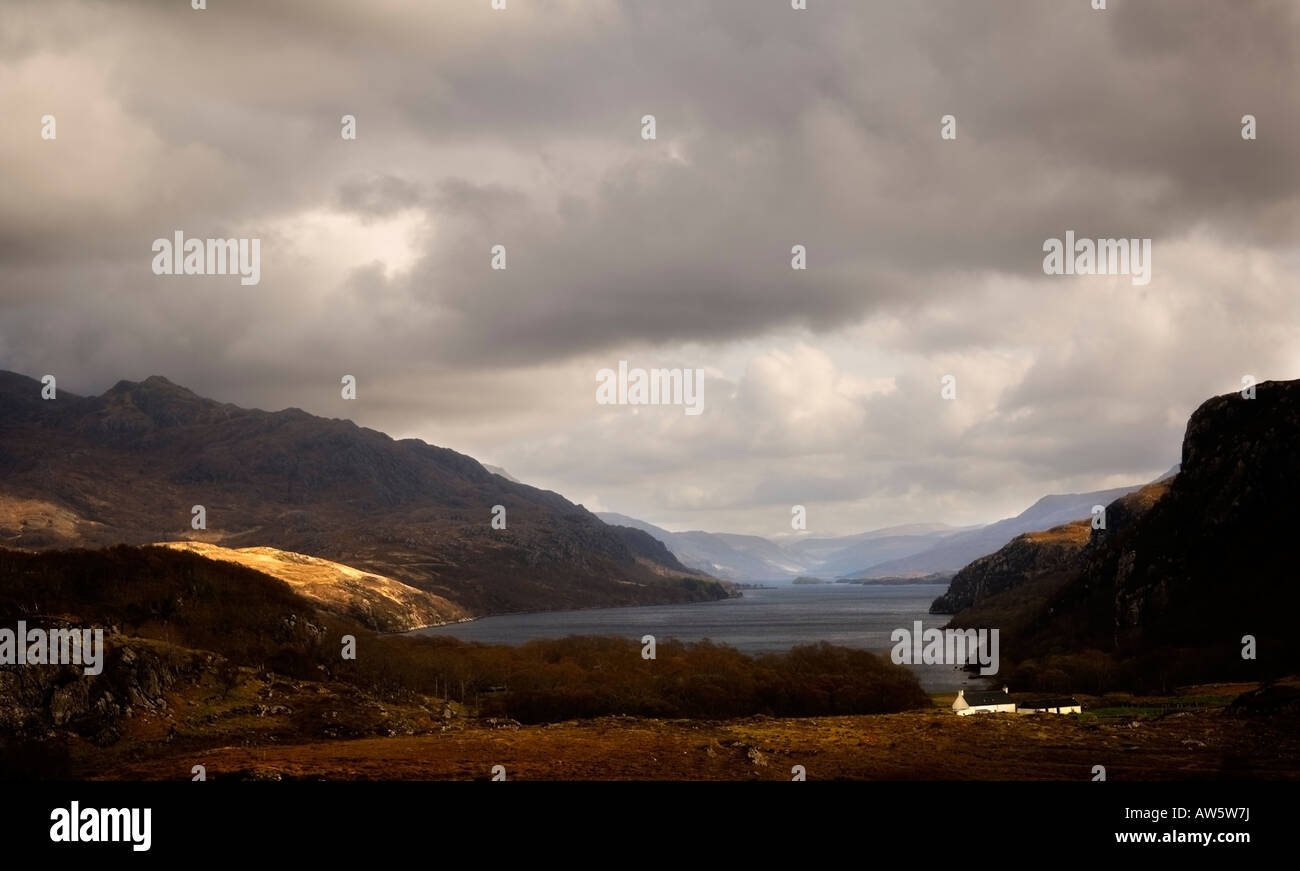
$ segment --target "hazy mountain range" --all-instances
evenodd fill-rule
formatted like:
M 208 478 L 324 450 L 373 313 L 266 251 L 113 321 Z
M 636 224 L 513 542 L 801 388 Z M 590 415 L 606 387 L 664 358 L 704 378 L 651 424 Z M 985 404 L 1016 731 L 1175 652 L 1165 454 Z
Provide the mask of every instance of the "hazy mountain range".
M 880 529 L 849 536 L 808 538 L 779 542 L 756 536 L 696 531 L 672 532 L 621 514 L 598 511 L 597 516 L 606 522 L 642 530 L 662 542 L 684 565 L 720 578 L 739 581 L 786 581 L 802 575 L 858 579 L 918 576 L 956 572 L 974 560 L 996 551 L 1019 535 L 1090 516 L 1093 505 L 1104 505 L 1143 486 L 1142 482 L 1131 486 L 1083 493 L 1044 496 L 1017 516 L 982 526 L 956 528 L 942 524 L 911 524 Z

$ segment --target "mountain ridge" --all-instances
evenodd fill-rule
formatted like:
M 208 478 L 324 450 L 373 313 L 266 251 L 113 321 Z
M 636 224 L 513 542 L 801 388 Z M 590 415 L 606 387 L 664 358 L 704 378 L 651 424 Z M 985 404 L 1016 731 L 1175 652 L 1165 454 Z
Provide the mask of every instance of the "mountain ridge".
M 39 550 L 79 546 L 142 545 L 183 537 L 233 549 L 262 546 L 311 555 L 392 578 L 453 602 L 473 615 L 609 605 L 688 601 L 726 596 L 729 591 L 679 563 L 650 536 L 635 530 L 616 531 L 561 495 L 497 476 L 471 457 L 415 439 L 396 439 L 348 420 L 318 417 L 296 408 L 265 412 L 203 397 L 160 376 L 118 382 L 99 396 L 85 397 L 61 390 L 56 399 L 42 400 L 40 382 L 10 371 L 0 373 L 0 546 Z M 204 506 L 207 529 L 191 529 L 192 507 Z M 494 505 L 506 506 L 505 529 L 493 529 Z M 681 584 L 684 577 L 708 583 Z
M 1017 536 L 1087 517 L 1095 504 L 1106 504 L 1147 485 L 1137 484 L 1128 487 L 1042 496 L 1017 516 L 974 527 L 956 527 L 935 523 L 904 524 L 838 537 L 797 538 L 786 543 L 759 536 L 699 531 L 673 532 L 616 512 L 597 512 L 597 516 L 607 522 L 639 529 L 659 540 L 686 566 L 734 581 L 787 581 L 807 574 L 849 580 L 929 576 L 957 572 L 978 558 L 994 553 Z

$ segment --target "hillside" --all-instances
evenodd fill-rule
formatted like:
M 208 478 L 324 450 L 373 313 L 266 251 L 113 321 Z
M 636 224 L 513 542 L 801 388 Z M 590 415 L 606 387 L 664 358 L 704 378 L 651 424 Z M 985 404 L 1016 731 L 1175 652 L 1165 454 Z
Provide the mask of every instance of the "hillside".
M 1300 524 L 1300 504 L 1295 497 L 1300 484 L 1300 380 L 1258 384 L 1256 398 L 1248 401 L 1235 392 L 1205 401 L 1189 419 L 1183 443 L 1181 473 L 1171 481 L 1168 492 L 1144 512 L 1118 516 L 1087 550 L 1081 580 L 1060 602 L 1070 615 L 1105 615 L 1103 638 L 1121 649 L 1190 644 L 1209 638 L 1239 662 L 1242 634 L 1253 633 L 1270 661 L 1294 660 L 1291 622 L 1300 603 L 1299 587 L 1292 580 L 1296 560 L 1290 542 Z
M 95 627 L 103 630 L 102 670 L 87 675 L 78 665 L 0 665 L 0 779 L 8 776 L 7 766 L 30 764 L 30 754 L 85 749 L 79 739 L 104 747 L 132 737 L 165 744 L 176 737 L 214 747 L 259 740 L 304 741 L 439 730 L 451 717 L 481 716 L 537 723 L 610 715 L 714 719 L 760 714 L 791 717 L 883 713 L 928 706 L 929 700 L 912 672 L 870 652 L 816 644 L 754 657 L 707 641 L 689 644 L 663 638 L 652 665 L 643 660 L 639 638 L 575 637 L 496 646 L 401 634 L 379 634 L 308 597 L 314 583 L 286 582 L 233 561 L 267 556 L 276 572 L 293 562 L 292 554 L 245 553 L 209 559 L 188 547 L 119 547 L 34 553 L 0 549 L 0 625 L 43 627 Z M 143 734 L 132 729 L 145 722 L 156 724 Z
M 613 530 L 587 511 L 560 496 L 491 473 L 470 457 L 414 439 L 398 440 L 343 420 L 315 417 L 295 408 L 271 413 L 212 401 L 157 376 L 138 383 L 123 381 L 96 398 L 60 391 L 56 400 L 41 400 L 39 382 L 13 373 L 0 373 L 0 546 L 29 549 L 149 543 L 183 538 L 234 549 L 268 547 L 327 559 L 415 587 L 473 615 L 522 611 L 690 601 L 727 596 L 726 588 L 680 565 L 650 536 L 636 530 Z M 506 506 L 507 529 L 491 528 L 493 505 Z M 205 507 L 207 530 L 191 529 L 191 508 Z
M 1016 537 L 1025 533 L 1043 530 L 1090 516 L 1092 506 L 1099 504 L 1104 505 L 1141 487 L 1141 485 L 1075 494 L 1050 495 L 1043 497 L 1017 516 L 999 521 L 977 529 L 959 532 L 942 540 L 933 546 L 912 555 L 879 563 L 854 573 L 849 577 L 863 577 L 920 575 L 946 571 L 957 571 L 979 557 L 993 553 Z
M 1295 559 L 1290 540 L 1300 526 L 1300 505 L 1294 497 L 1300 482 L 1300 457 L 1293 448 L 1300 436 L 1300 381 L 1261 383 L 1251 401 L 1235 393 L 1206 400 L 1190 418 L 1185 435 L 1180 473 L 1108 505 L 1106 530 L 1092 530 L 1087 544 L 1052 560 L 1053 590 L 1038 589 L 1025 545 L 993 562 L 981 561 L 960 572 L 947 596 L 957 606 L 972 601 L 950 621 L 953 626 L 1003 626 L 1004 660 L 1015 663 L 1011 674 L 1025 685 L 1074 687 L 1081 683 L 1171 686 L 1181 681 L 1217 679 L 1263 679 L 1293 672 L 1300 664 L 1289 627 L 1300 604 L 1300 588 L 1292 580 Z M 1243 637 L 1254 637 L 1255 657 L 1243 656 Z M 985 599 L 976 593 L 977 581 L 994 593 Z M 1006 571 L 989 571 L 997 563 Z
M 201 763 L 209 780 L 485 779 L 495 764 L 506 764 L 512 779 L 789 780 L 792 765 L 805 765 L 811 779 L 1085 779 L 1100 757 L 1117 779 L 1290 778 L 1298 777 L 1294 717 L 1264 697 L 1295 698 L 1291 686 L 1204 687 L 1163 699 L 1085 697 L 1086 717 L 953 717 L 948 696 L 935 708 L 909 671 L 871 653 L 819 645 L 754 658 L 717 644 L 665 642 L 649 668 L 634 638 L 568 638 L 497 647 L 402 635 L 379 635 L 320 609 L 289 584 L 238 564 L 176 548 L 120 546 L 100 551 L 17 552 L 0 549 L 0 624 L 104 626 L 106 647 L 103 673 L 88 677 L 75 667 L 0 666 L 0 779 L 177 780 Z M 355 634 L 359 657 L 340 659 L 341 634 Z M 1191 708 L 1164 718 L 1161 710 Z
M 953 614 L 964 610 L 997 594 L 1030 582 L 1048 573 L 1059 572 L 1070 567 L 1078 554 L 1088 542 L 1091 530 L 1089 520 L 1080 520 L 1044 531 L 1021 534 L 994 553 L 977 559 L 954 576 L 946 593 L 935 600 L 930 609 L 931 614 Z
M 970 530 L 937 524 L 912 524 L 875 530 L 846 538 L 815 538 L 801 539 L 786 546 L 790 553 L 808 560 L 810 565 L 823 576 L 850 579 L 889 576 L 876 573 L 874 567 L 920 554 L 942 545 L 945 541 Z
M 600 512 L 596 515 L 608 524 L 638 529 L 648 534 L 661 543 L 686 566 L 713 576 L 730 580 L 786 580 L 797 576 L 800 566 L 786 555 L 778 545 L 756 536 L 725 535 L 700 531 L 672 532 L 628 516 L 611 512 Z
M 982 526 L 958 528 L 936 523 L 893 526 L 847 536 L 794 537 L 777 541 L 757 536 L 697 531 L 672 532 L 621 514 L 603 513 L 596 515 L 606 522 L 642 530 L 666 546 L 685 566 L 723 579 L 752 581 L 790 580 L 803 574 L 852 580 L 913 578 L 954 573 L 974 560 L 993 553 L 1017 536 L 1089 517 L 1094 504 L 1106 504 L 1143 486 L 1138 485 L 1091 492 L 1044 496 L 1017 516 Z
M 463 609 L 448 601 L 395 580 L 315 557 L 263 547 L 231 549 L 201 542 L 175 541 L 163 543 L 159 546 L 191 552 L 207 558 L 235 563 L 260 572 L 287 583 L 296 592 L 324 611 L 348 618 L 377 631 L 398 632 L 465 619 L 469 616 Z

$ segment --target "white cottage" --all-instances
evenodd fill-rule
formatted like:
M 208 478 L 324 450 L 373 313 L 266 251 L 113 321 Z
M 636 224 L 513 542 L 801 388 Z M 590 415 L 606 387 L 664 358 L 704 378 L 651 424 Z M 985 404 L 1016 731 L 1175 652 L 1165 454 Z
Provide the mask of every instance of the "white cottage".
M 967 715 L 985 712 L 993 713 L 1000 712 L 1016 712 L 1016 704 L 1010 699 L 1007 686 L 1000 691 L 975 691 L 970 693 L 960 690 L 952 708 L 957 715 Z

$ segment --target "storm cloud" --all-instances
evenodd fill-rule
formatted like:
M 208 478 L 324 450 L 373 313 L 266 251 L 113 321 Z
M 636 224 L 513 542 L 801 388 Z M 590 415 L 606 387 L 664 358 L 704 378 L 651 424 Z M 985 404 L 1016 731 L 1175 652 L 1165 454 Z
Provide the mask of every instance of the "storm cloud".
M 79 2 L 14 0 L 0 19 L 0 368 L 58 376 L 61 387 L 85 394 L 157 373 L 220 400 L 267 408 L 295 407 L 455 448 L 581 502 L 669 526 L 770 534 L 789 530 L 790 505 L 807 504 L 810 532 L 844 533 L 911 521 L 981 522 L 1015 513 L 1046 492 L 1096 489 L 1151 479 L 1177 461 L 1185 418 L 1204 397 L 1240 388 L 1241 378 L 1300 378 L 1296 276 L 1300 261 L 1300 9 L 1285 0 L 1111 0 L 1103 12 L 1086 2 L 814 2 L 800 12 L 783 2 L 546 0 L 434 2 L 295 0 L 280 2 Z M 596 371 L 619 364 L 705 369 L 705 413 L 595 404 Z M 154 276 L 149 245 L 179 229 L 194 237 L 259 237 L 262 281 L 253 287 L 224 276 Z M 1070 229 L 1081 237 L 1153 239 L 1152 282 L 1138 287 L 1123 276 L 1044 276 L 1042 243 Z M 357 400 L 339 398 L 341 375 L 357 376 Z M 790 269 L 792 245 L 806 246 L 808 269 Z M 940 399 L 942 376 L 956 377 L 957 399 Z M 492 246 L 506 247 L 508 269 L 491 269 Z M 340 137 L 341 116 L 356 117 L 356 140 Z M 942 116 L 956 117 L 956 140 L 940 138 Z M 57 117 L 57 139 L 41 139 L 44 115 Z M 1242 116 L 1256 117 L 1258 138 L 1242 139 Z M 655 115 L 657 139 L 642 139 L 642 116 Z

